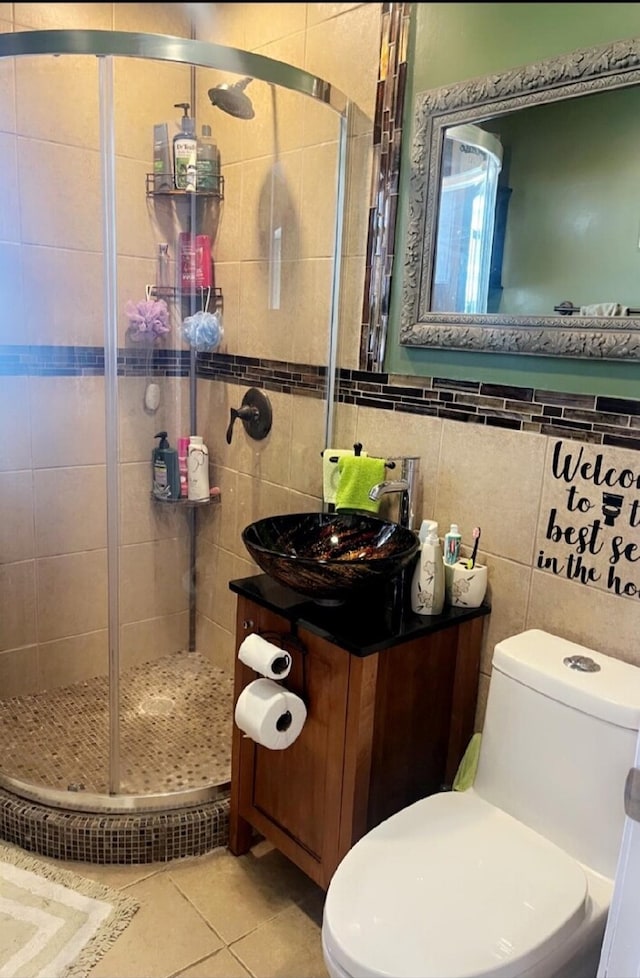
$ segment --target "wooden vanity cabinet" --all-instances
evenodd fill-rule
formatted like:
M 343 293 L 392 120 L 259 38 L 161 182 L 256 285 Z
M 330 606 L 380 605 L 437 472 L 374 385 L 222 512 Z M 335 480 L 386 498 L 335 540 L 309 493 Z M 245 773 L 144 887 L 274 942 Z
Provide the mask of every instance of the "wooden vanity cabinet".
M 378 823 L 418 799 L 450 785 L 465 748 L 473 732 L 483 618 L 479 616 L 363 656 L 355 655 L 299 624 L 238 593 L 237 616 L 237 650 L 246 636 L 254 631 L 291 652 L 293 666 L 283 685 L 303 698 L 307 708 L 307 719 L 299 738 L 286 750 L 270 750 L 256 744 L 233 724 L 229 847 L 236 856 L 249 851 L 256 829 L 324 889 L 341 859 L 359 838 Z M 258 676 L 236 657 L 234 703 L 246 685 Z

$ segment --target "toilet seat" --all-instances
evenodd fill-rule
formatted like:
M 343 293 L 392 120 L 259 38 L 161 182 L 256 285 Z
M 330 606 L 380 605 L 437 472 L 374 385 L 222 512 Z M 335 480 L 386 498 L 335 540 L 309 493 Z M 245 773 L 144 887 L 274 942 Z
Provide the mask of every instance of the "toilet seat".
M 323 944 L 329 957 L 346 975 L 371 978 L 515 978 L 556 953 L 583 922 L 588 912 L 588 883 L 581 866 L 564 851 L 471 791 L 439 793 L 413 804 L 374 828 L 350 850 L 336 870 L 327 892 L 322 931 Z

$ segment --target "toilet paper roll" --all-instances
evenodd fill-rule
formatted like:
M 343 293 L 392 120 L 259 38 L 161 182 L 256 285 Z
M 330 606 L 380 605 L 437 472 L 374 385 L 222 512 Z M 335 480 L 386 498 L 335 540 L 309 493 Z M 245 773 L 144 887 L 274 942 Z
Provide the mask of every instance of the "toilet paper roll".
M 282 750 L 292 745 L 302 731 L 307 715 L 305 704 L 300 697 L 269 679 L 263 678 L 254 681 L 244 688 L 237 700 L 235 711 L 235 723 L 249 737 L 257 743 L 271 750 Z
M 238 656 L 241 661 L 254 670 L 267 678 L 284 679 L 290 672 L 292 661 L 289 653 L 267 641 L 258 634 L 254 633 L 245 638 L 239 648 Z

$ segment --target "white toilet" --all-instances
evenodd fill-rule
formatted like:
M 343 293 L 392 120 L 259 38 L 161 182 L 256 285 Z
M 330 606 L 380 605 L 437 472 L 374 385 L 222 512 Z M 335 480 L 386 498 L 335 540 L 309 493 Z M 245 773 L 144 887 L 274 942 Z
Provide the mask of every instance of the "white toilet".
M 496 645 L 478 768 L 473 788 L 463 792 L 442 792 L 419 801 L 375 827 L 352 848 L 335 871 L 327 892 L 322 931 L 324 959 L 331 978 L 587 978 L 596 974 L 624 822 L 624 783 L 633 761 L 640 718 L 640 669 L 538 630 L 529 630 Z

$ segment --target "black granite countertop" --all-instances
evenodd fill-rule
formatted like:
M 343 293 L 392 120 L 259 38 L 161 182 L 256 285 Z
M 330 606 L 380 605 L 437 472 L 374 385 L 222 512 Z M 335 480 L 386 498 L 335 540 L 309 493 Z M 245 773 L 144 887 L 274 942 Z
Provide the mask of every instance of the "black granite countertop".
M 461 623 L 490 613 L 490 607 L 487 603 L 472 609 L 445 607 L 441 615 L 431 616 L 416 615 L 396 598 L 392 584 L 369 590 L 342 605 L 325 607 L 281 585 L 265 573 L 254 576 L 232 580 L 228 584 L 232 591 L 248 599 L 344 649 L 351 654 L 363 657 Z

